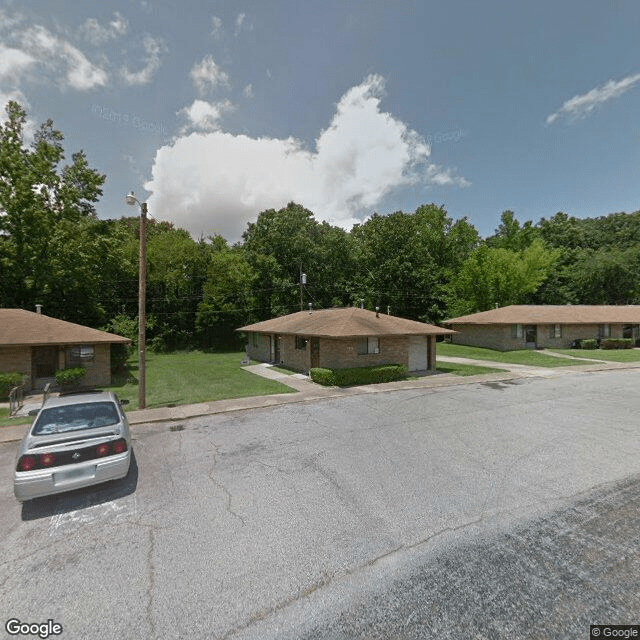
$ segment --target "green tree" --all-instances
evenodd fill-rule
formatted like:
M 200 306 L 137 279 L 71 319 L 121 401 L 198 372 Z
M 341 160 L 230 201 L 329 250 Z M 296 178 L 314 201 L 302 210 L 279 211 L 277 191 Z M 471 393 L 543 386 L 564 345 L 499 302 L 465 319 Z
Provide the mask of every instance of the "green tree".
M 238 343 L 239 337 L 234 330 L 259 318 L 253 289 L 260 276 L 245 257 L 240 247 L 218 247 L 211 257 L 206 275 L 206 281 L 204 285 L 202 302 L 198 305 L 197 326 L 202 343 L 207 346 L 231 346 Z
M 486 243 L 489 247 L 506 249 L 514 251 L 521 251 L 527 248 L 539 235 L 539 230 L 535 227 L 531 221 L 527 221 L 521 226 L 513 211 L 507 210 L 501 214 L 501 223 L 495 231 L 495 235 L 486 239 Z
M 8 119 L 0 127 L 0 298 L 4 306 L 31 309 L 38 302 L 50 306 L 53 301 L 51 293 L 57 285 L 55 254 L 60 248 L 60 236 L 69 237 L 69 225 L 81 225 L 82 221 L 95 215 L 93 204 L 101 195 L 105 176 L 90 168 L 82 151 L 72 155 L 72 164 L 61 167 L 64 156 L 61 133 L 53 128 L 52 120 L 48 120 L 41 125 L 29 147 L 25 146 L 24 131 L 26 112 L 18 103 L 11 101 L 6 108 Z M 84 255 L 78 256 L 77 261 L 86 271 L 88 247 Z M 77 230 L 85 231 L 86 224 Z
M 392 314 L 429 322 L 439 322 L 445 314 L 448 283 L 472 250 L 477 246 L 479 239 L 477 232 L 464 218 L 453 223 L 444 208 L 433 204 L 420 206 L 412 215 L 401 211 L 385 216 L 375 214 L 363 224 L 354 226 L 351 233 L 354 239 L 358 269 L 354 304 L 358 304 L 360 297 L 364 298 L 368 309 L 378 305 L 384 312 L 389 306 Z
M 490 309 L 496 306 L 503 306 L 527 303 L 531 294 L 535 293 L 547 278 L 553 266 L 560 256 L 560 251 L 547 249 L 539 238 L 523 251 L 518 252 L 500 248 L 492 248 L 485 245 L 480 246 L 469 256 L 452 282 L 449 292 L 449 315 L 453 317 Z

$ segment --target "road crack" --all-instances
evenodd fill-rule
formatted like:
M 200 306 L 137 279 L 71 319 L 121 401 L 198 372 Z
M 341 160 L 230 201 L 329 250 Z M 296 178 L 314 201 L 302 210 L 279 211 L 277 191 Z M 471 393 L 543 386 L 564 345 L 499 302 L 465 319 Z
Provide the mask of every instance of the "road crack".
M 216 465 L 217 465 L 219 453 L 219 447 L 214 444 L 214 451 L 213 453 L 214 465 L 209 472 L 208 477 L 216 487 L 222 491 L 225 497 L 225 508 L 228 514 L 240 521 L 243 527 L 245 526 L 245 521 L 242 516 L 232 509 L 232 502 L 233 496 L 224 483 L 221 482 L 214 474 Z

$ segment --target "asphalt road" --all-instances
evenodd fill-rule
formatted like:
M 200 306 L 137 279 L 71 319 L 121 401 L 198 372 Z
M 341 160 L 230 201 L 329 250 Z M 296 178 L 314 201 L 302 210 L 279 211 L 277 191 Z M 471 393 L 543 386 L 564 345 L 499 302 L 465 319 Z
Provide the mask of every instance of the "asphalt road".
M 0 623 L 13 618 L 32 623 L 50 619 L 64 627 L 60 638 L 323 638 L 588 638 L 590 623 L 640 624 L 640 482 L 639 371 L 623 370 L 442 388 L 365 395 L 199 418 L 181 423 L 143 426 L 133 433 L 136 462 L 128 479 L 114 485 L 20 505 L 12 496 L 11 477 L 16 444 L 0 444 Z

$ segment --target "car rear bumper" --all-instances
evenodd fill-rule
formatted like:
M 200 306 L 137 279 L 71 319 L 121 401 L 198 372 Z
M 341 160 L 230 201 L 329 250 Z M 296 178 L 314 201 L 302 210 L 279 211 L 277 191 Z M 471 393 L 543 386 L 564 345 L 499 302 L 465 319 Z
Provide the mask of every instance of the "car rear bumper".
M 25 472 L 14 472 L 14 495 L 21 502 L 35 498 L 64 492 L 122 478 L 128 474 L 131 458 L 131 448 L 125 452 L 102 459 L 97 459 L 77 464 Z

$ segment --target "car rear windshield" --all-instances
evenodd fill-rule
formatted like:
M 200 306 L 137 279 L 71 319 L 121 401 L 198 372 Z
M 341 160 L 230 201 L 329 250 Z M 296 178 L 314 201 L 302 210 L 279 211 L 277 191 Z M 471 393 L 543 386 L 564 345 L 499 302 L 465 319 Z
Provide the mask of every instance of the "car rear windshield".
M 118 412 L 113 402 L 106 401 L 104 402 L 85 403 L 47 408 L 42 411 L 35 424 L 32 433 L 36 435 L 44 435 L 96 428 L 117 424 L 119 420 Z

